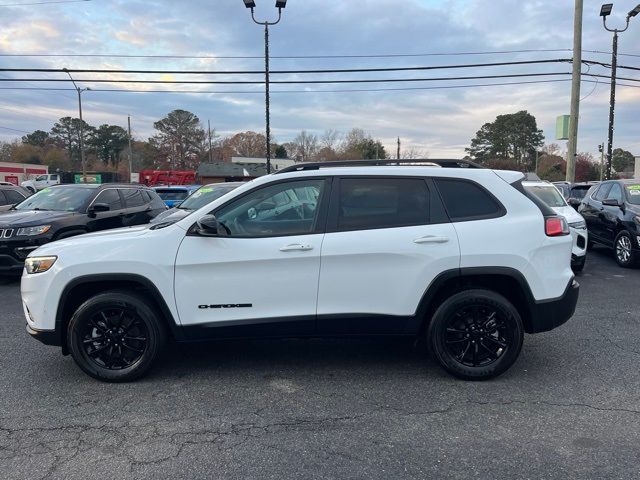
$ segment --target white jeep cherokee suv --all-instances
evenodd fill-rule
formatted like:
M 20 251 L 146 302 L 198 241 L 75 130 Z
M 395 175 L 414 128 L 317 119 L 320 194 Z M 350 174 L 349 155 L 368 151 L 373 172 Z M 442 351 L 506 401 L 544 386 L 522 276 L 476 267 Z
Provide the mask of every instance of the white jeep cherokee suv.
M 566 221 L 521 187 L 522 173 L 479 168 L 466 161 L 413 161 L 403 166 L 401 161 L 342 162 L 297 165 L 247 183 L 179 221 L 89 234 L 44 245 L 29 255 L 20 285 L 29 334 L 46 344 L 60 346 L 87 374 L 105 381 L 126 381 L 142 376 L 155 361 L 168 337 L 180 342 L 226 337 L 267 336 L 403 335 L 423 337 L 442 368 L 463 379 L 488 379 L 508 370 L 520 353 L 524 333 L 546 332 L 566 322 L 574 313 L 579 291 L 570 266 L 572 241 Z

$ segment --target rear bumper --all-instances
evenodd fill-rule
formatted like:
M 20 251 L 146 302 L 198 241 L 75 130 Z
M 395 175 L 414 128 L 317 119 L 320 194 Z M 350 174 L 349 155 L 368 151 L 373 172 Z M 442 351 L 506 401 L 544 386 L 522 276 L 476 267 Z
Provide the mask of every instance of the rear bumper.
M 26 328 L 28 334 L 33 338 L 37 340 L 46 345 L 55 346 L 61 346 L 60 335 L 54 330 L 40 330 L 34 329 L 27 325 Z
M 574 314 L 579 295 L 579 283 L 573 279 L 569 283 L 563 295 L 555 299 L 537 302 L 534 302 L 531 306 L 531 324 L 532 330 L 528 333 L 538 333 L 552 330 L 566 323 Z

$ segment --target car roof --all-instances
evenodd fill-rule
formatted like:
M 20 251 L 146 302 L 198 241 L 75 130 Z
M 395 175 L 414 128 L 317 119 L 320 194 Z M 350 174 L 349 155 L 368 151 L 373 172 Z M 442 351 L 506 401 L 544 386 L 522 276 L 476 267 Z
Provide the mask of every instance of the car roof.
M 247 182 L 220 182 L 216 183 L 212 183 L 204 185 L 202 186 L 205 187 L 209 188 L 216 187 L 237 187 L 246 183 Z

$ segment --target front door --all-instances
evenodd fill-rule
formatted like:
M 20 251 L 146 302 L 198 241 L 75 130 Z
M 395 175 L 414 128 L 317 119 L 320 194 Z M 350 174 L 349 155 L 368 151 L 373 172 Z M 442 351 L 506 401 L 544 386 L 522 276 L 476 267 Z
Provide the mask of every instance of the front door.
M 107 188 L 99 193 L 89 207 L 98 203 L 109 205 L 109 210 L 104 212 L 97 212 L 90 216 L 87 225 L 89 231 L 96 231 L 123 227 L 123 207 L 121 197 L 116 188 Z
M 181 322 L 188 334 L 199 337 L 296 334 L 312 333 L 315 323 L 320 257 L 330 182 L 322 177 L 286 181 L 259 187 L 221 206 L 214 212 L 221 226 L 221 235 L 214 237 L 199 236 L 192 228 L 183 241 L 177 254 L 175 270 L 175 286 L 176 302 Z

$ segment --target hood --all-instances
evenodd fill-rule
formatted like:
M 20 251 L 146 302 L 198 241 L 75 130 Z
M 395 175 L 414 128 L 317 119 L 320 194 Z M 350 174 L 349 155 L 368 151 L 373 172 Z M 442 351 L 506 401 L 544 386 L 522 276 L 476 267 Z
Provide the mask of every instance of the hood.
M 576 211 L 573 207 L 569 206 L 564 206 L 562 207 L 553 207 L 552 210 L 556 213 L 563 216 L 567 221 L 569 223 L 579 222 L 584 220 L 583 216 Z
M 76 215 L 83 215 L 76 212 L 54 211 L 22 210 L 9 210 L 11 211 L 0 212 L 0 228 L 7 227 L 37 226 L 56 221 L 60 219 Z
M 98 240 L 100 248 L 105 248 L 107 242 L 114 240 L 120 243 L 127 240 L 142 236 L 150 232 L 149 225 L 142 225 L 115 229 L 79 235 L 66 239 L 48 243 L 40 247 L 30 255 L 33 256 L 51 254 L 55 255 L 62 248 L 73 248 L 78 246 L 90 244 Z
M 636 205 L 628 203 L 626 204 L 628 211 L 629 211 L 637 215 L 640 215 L 640 205 Z
M 176 208 L 172 208 L 162 212 L 153 219 L 151 223 L 154 224 L 168 222 L 175 222 L 184 218 L 190 214 L 193 210 L 188 210 Z

